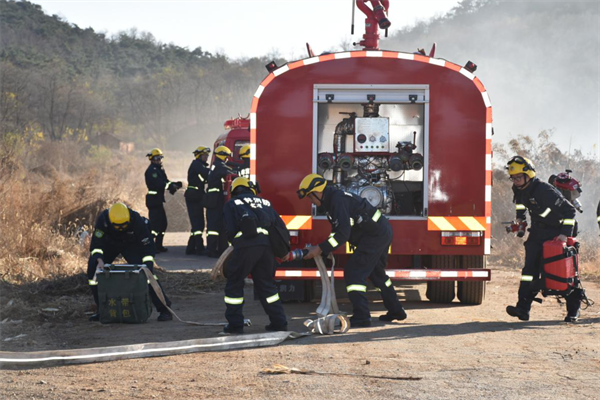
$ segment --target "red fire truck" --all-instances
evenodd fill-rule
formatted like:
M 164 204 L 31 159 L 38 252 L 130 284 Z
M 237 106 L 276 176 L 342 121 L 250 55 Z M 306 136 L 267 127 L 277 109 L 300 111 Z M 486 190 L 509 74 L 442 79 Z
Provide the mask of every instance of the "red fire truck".
M 469 61 L 464 67 L 434 56 L 435 46 L 427 56 L 423 50 L 414 53 L 378 50 L 378 27 L 387 28 L 388 1 L 357 0 L 358 6 L 366 15 L 367 32 L 360 43 L 364 50 L 314 56 L 309 47 L 309 58 L 278 66 L 271 62 L 267 67 L 270 72 L 257 89 L 252 101 L 250 117 L 251 179 L 259 182 L 263 193 L 282 216 L 292 234 L 293 246 L 299 248 L 324 241 L 332 230 L 327 218 L 307 201 L 299 200 L 296 194 L 300 180 L 309 173 L 321 173 L 330 184 L 365 198 L 387 216 L 394 230 L 387 272 L 392 281 L 427 281 L 427 298 L 432 302 L 449 303 L 456 297 L 464 304 L 481 304 L 491 273 L 486 267 L 486 257 L 490 252 L 491 223 L 492 147 L 492 111 L 488 94 L 480 80 L 472 74 L 477 67 Z M 275 279 L 320 279 L 316 269 L 304 261 L 281 264 Z M 343 278 L 343 267 L 353 249 L 348 246 L 335 252 L 336 265 L 335 278 Z
M 250 140 L 250 121 L 249 117 L 241 117 L 239 114 L 238 117 L 227 120 L 224 124 L 225 132 L 218 137 L 214 143 L 213 154 L 213 162 L 214 160 L 214 149 L 223 145 L 229 148 L 233 153 L 233 157 L 228 160 L 231 165 L 238 164 L 242 164 L 239 154 L 240 149 L 245 145 L 249 144 Z

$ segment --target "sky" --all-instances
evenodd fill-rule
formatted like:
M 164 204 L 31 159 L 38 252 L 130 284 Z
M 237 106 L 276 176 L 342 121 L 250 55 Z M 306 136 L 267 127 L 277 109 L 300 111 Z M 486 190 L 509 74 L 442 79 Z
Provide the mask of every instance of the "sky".
M 106 32 L 109 36 L 120 31 L 136 28 L 140 31 L 150 32 L 160 42 L 174 44 L 192 50 L 200 46 L 204 51 L 224 54 L 231 58 L 243 58 L 276 54 L 291 59 L 306 55 L 306 41 L 311 45 L 315 53 L 335 49 L 344 41 L 359 42 L 364 32 L 364 15 L 356 8 L 354 36 L 350 35 L 353 0 L 187 0 L 152 1 L 118 0 L 33 0 L 33 3 L 39 4 L 47 14 L 57 15 L 81 28 L 91 27 L 97 32 Z M 390 6 L 391 31 L 446 13 L 459 2 L 454 0 L 392 0 Z

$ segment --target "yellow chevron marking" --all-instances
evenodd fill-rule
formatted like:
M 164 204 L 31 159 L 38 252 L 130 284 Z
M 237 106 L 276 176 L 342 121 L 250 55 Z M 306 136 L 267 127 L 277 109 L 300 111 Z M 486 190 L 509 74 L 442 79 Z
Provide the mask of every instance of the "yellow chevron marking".
M 486 231 L 485 227 L 480 224 L 474 217 L 459 217 L 460 220 L 472 231 Z

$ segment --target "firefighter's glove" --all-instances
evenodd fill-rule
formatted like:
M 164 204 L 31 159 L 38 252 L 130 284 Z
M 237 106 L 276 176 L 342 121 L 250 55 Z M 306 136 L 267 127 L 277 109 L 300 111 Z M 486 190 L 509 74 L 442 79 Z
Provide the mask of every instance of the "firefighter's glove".
M 322 254 L 322 248 L 321 250 L 320 246 L 310 246 L 312 247 L 308 248 L 308 253 L 302 258 L 306 260 L 311 259 L 312 259 Z
M 171 183 L 168 188 L 169 193 L 172 195 L 174 195 L 177 191 L 178 190 L 177 186 L 173 183 Z
M 97 264 L 96 271 L 98 272 L 102 272 L 104 268 L 105 263 L 104 262 L 102 259 L 97 259 Z

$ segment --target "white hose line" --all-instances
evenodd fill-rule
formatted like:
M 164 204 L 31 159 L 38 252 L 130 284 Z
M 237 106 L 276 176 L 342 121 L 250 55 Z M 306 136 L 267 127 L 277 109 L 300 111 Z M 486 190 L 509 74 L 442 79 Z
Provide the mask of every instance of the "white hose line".
M 199 352 L 220 351 L 262 347 L 278 345 L 286 340 L 299 338 L 311 334 L 286 331 L 287 332 L 278 332 L 244 335 L 236 335 L 202 339 L 197 339 L 159 343 L 151 343 L 82 349 L 26 352 L 0 352 L 0 369 L 43 367 L 92 363 L 118 360 L 176 355 Z

